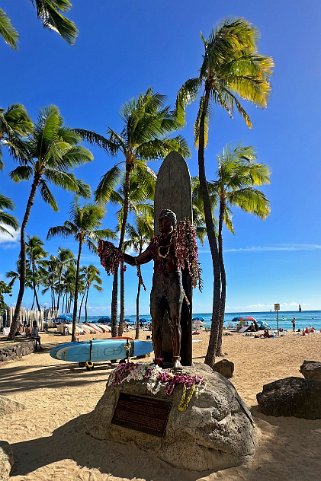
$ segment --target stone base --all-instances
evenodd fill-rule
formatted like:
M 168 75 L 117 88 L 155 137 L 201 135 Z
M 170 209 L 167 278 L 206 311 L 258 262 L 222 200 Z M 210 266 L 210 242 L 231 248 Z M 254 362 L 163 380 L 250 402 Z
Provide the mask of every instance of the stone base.
M 182 397 L 183 390 L 182 385 L 176 386 L 171 396 L 166 395 L 162 386 L 155 396 L 148 391 L 146 381 L 131 380 L 118 385 L 107 385 L 105 392 L 93 412 L 89 415 L 87 423 L 87 433 L 100 440 L 111 440 L 122 443 L 134 444 L 144 451 L 151 452 L 160 459 L 177 468 L 194 471 L 213 471 L 243 464 L 253 456 L 255 449 L 255 429 L 251 414 L 239 396 L 233 385 L 225 378 L 204 364 L 199 364 L 192 367 L 183 367 L 183 373 L 192 376 L 203 376 L 206 380 L 206 388 L 197 396 L 193 395 L 185 412 L 179 412 L 178 407 Z M 120 393 L 125 393 L 137 396 L 148 396 L 155 399 L 172 401 L 165 434 L 163 438 L 125 427 L 113 424 L 112 420 Z

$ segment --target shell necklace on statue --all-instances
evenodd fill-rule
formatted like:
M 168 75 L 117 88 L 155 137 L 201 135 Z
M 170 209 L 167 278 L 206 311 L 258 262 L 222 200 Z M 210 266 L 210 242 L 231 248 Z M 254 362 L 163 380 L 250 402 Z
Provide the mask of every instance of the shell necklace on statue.
M 168 256 L 170 252 L 170 248 L 172 243 L 172 235 L 170 235 L 169 238 L 169 244 L 163 245 L 159 245 L 158 248 L 158 256 L 163 259 L 166 259 Z

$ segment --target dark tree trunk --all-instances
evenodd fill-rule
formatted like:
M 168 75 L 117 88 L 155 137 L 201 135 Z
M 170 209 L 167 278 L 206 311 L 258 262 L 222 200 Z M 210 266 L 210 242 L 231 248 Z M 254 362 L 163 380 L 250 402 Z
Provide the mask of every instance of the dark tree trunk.
M 126 160 L 126 170 L 124 192 L 124 197 L 123 216 L 120 235 L 119 248 L 121 250 L 123 250 L 123 246 L 127 221 L 129 205 L 130 178 L 130 173 L 132 169 L 132 164 Z M 114 275 L 112 292 L 111 309 L 111 319 L 112 337 L 117 337 L 117 314 L 118 292 L 118 268 Z M 124 306 L 121 298 L 120 312 L 124 311 Z
M 33 277 L 32 282 L 34 294 L 34 296 L 37 306 L 38 311 L 40 312 L 41 310 L 39 303 L 36 286 L 35 282 L 35 278 L 36 268 L 34 259 L 32 257 L 31 261 L 32 267 L 32 273 Z
M 140 335 L 140 321 L 139 317 L 140 305 L 140 294 L 141 286 L 140 279 L 138 279 L 138 284 L 136 300 L 136 330 L 135 339 L 139 339 Z
M 120 274 L 120 317 L 118 329 L 118 336 L 122 336 L 124 331 L 125 324 L 124 317 L 124 311 L 125 291 L 125 278 L 123 268 L 122 270 L 123 265 L 121 265 Z
M 221 286 L 221 282 L 219 256 L 217 242 L 212 215 L 210 199 L 205 171 L 205 161 L 204 157 L 205 143 L 205 125 L 206 113 L 208 110 L 210 94 L 206 88 L 205 92 L 205 96 L 203 99 L 203 106 L 200 121 L 198 159 L 199 173 L 200 189 L 204 207 L 204 212 L 208 238 L 210 247 L 213 265 L 214 282 L 213 291 L 213 307 L 211 328 L 209 344 L 204 362 L 210 366 L 214 366 L 216 353 L 215 350 L 219 327 L 219 318 Z
M 33 205 L 36 192 L 38 185 L 39 185 L 40 177 L 35 176 L 33 182 L 28 200 L 26 209 L 22 223 L 21 227 L 20 248 L 20 260 L 19 279 L 20 285 L 14 314 L 8 338 L 12 340 L 16 337 L 15 336 L 17 330 L 21 307 L 24 294 L 26 278 L 26 256 L 25 233 L 26 227 L 29 219 L 32 206 Z
M 118 292 L 118 267 L 115 271 L 113 279 L 112 295 L 111 306 L 111 331 L 112 337 L 116 337 L 117 335 L 117 312 Z
M 87 289 L 85 301 L 85 322 L 87 322 L 88 317 L 87 306 L 89 291 L 90 286 L 88 286 Z
M 73 309 L 72 328 L 72 341 L 76 341 L 76 331 L 77 311 L 78 296 L 79 284 L 79 278 L 80 264 L 80 260 L 82 249 L 82 244 L 83 240 L 81 236 L 80 235 L 79 242 L 78 255 L 77 259 L 76 276 L 75 282 L 74 303 Z
M 224 263 L 223 252 L 223 239 L 222 235 L 224 215 L 225 209 L 225 201 L 223 197 L 220 200 L 219 225 L 218 241 L 219 251 L 219 257 L 221 277 L 221 286 L 220 309 L 220 314 L 219 329 L 216 348 L 216 352 L 218 356 L 223 356 L 222 347 L 222 340 L 224 324 L 224 320 L 226 299 L 226 275 Z
M 79 310 L 78 318 L 78 322 L 80 322 L 81 312 L 85 296 L 85 291 L 84 294 L 82 296 L 80 305 Z

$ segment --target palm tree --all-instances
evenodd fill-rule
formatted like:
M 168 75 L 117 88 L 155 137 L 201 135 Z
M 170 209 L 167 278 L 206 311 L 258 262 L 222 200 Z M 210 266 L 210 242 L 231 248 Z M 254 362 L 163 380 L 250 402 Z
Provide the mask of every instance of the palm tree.
M 73 253 L 71 250 L 59 247 L 58 250 L 58 254 L 56 258 L 58 263 L 57 270 L 57 289 L 56 287 L 57 293 L 57 311 L 59 311 L 60 305 L 61 293 L 62 295 L 61 285 L 63 273 L 68 267 L 71 263 L 75 263 L 75 258 Z
M 196 99 L 201 91 L 200 104 L 194 129 L 196 142 L 198 146 L 198 157 L 199 177 L 208 237 L 212 257 L 214 277 L 214 291 L 212 324 L 209 344 L 205 360 L 206 364 L 213 365 L 215 361 L 215 349 L 218 333 L 220 315 L 221 277 L 218 244 L 212 214 L 205 169 L 204 151 L 207 143 L 210 106 L 211 102 L 220 105 L 231 117 L 235 108 L 244 119 L 248 127 L 252 126 L 250 119 L 238 98 L 252 102 L 259 107 L 265 107 L 270 90 L 269 77 L 272 71 L 273 63 L 272 58 L 260 55 L 257 50 L 257 42 L 258 32 L 249 22 L 243 19 L 237 19 L 233 21 L 227 20 L 212 33 L 207 41 L 202 37 L 204 48 L 203 60 L 198 78 L 188 79 L 181 88 L 177 97 L 176 108 L 178 119 L 183 123 L 185 105 Z
M 78 31 L 74 22 L 71 21 L 62 14 L 69 11 L 72 5 L 69 0 L 31 0 L 33 4 L 36 8 L 37 16 L 42 22 L 44 27 L 53 30 L 63 37 L 68 43 L 74 43 L 78 35 Z M 10 19 L 3 9 L 0 8 L 0 34 L 5 42 L 12 48 L 16 48 L 19 36 Z
M 169 138 L 170 133 L 177 130 L 181 126 L 167 105 L 164 107 L 165 97 L 148 89 L 145 93 L 139 96 L 137 100 L 132 100 L 123 106 L 121 114 L 123 122 L 123 128 L 119 134 L 109 127 L 107 139 L 90 132 L 77 129 L 84 139 L 102 146 L 113 155 L 117 154 L 121 155 L 121 160 L 103 175 L 95 193 L 95 200 L 101 202 L 108 202 L 112 191 L 115 190 L 116 185 L 124 185 L 124 200 L 122 222 L 120 232 L 119 249 L 123 251 L 123 247 L 129 208 L 130 180 L 135 167 L 139 171 L 140 184 L 138 188 L 143 188 L 148 171 L 147 162 L 152 160 L 161 159 L 173 150 L 180 152 L 184 156 L 189 156 L 189 149 L 184 139 L 180 136 Z M 111 311 L 112 325 L 116 325 L 117 319 L 118 275 L 116 270 L 113 285 Z
M 133 213 L 137 217 L 144 215 L 153 215 L 153 207 L 148 202 L 148 200 L 153 200 L 155 191 L 156 175 L 151 169 L 147 169 L 144 173 L 144 178 L 142 183 L 141 169 L 135 165 L 131 174 L 129 195 L 128 204 L 128 211 Z M 117 191 L 113 191 L 110 195 L 110 202 L 121 207 L 119 209 L 116 213 L 118 221 L 116 232 L 119 232 L 123 223 L 123 217 L 125 200 L 124 183 Z M 120 316 L 118 330 L 119 337 L 123 334 L 124 326 L 125 284 L 124 270 L 120 269 Z M 112 335 L 115 336 L 117 332 L 113 322 L 112 323 Z M 114 282 L 117 283 L 118 273 L 114 273 Z
M 98 292 L 102 292 L 102 280 L 100 276 L 100 270 L 93 265 L 89 265 L 82 268 L 82 272 L 84 280 L 85 289 L 83 298 L 85 299 L 85 303 L 84 307 L 85 311 L 85 322 L 87 322 L 88 314 L 87 306 L 89 293 L 90 288 L 92 287 L 98 291 Z
M 62 117 L 57 107 L 50 106 L 41 112 L 40 117 L 32 133 L 25 142 L 28 153 L 28 160 L 20 160 L 21 165 L 11 172 L 10 176 L 14 181 L 19 182 L 23 180 L 32 180 L 31 189 L 21 227 L 20 252 L 21 269 L 20 276 L 20 286 L 11 328 L 8 339 L 13 339 L 17 328 L 18 319 L 24 292 L 26 261 L 25 232 L 37 191 L 39 190 L 43 200 L 47 203 L 57 212 L 58 206 L 55 199 L 48 186 L 49 182 L 85 197 L 91 195 L 89 186 L 76 178 L 69 170 L 93 159 L 91 152 L 85 148 L 78 145 L 80 138 L 73 130 L 64 126 Z
M 48 232 L 47 239 L 49 239 L 57 235 L 61 235 L 64 237 L 73 237 L 78 243 L 78 250 L 76 268 L 74 298 L 73 315 L 72 338 L 74 342 L 76 338 L 75 334 L 77 315 L 78 296 L 80 272 L 80 262 L 83 245 L 85 242 L 90 251 L 97 253 L 97 248 L 93 241 L 98 241 L 99 239 L 108 237 L 113 238 L 115 233 L 108 229 L 99 229 L 105 212 L 103 207 L 89 204 L 81 207 L 75 202 L 72 206 L 70 214 L 70 220 L 64 222 L 64 225 L 50 228 Z
M 16 159 L 26 158 L 27 153 L 25 145 L 22 138 L 31 133 L 33 128 L 33 123 L 29 118 L 26 110 L 24 106 L 20 104 L 13 104 L 5 110 L 0 107 L 0 169 L 3 169 L 2 156 L 2 146 L 8 146 L 11 155 Z
M 38 269 L 38 265 L 39 261 L 40 261 L 46 257 L 47 253 L 43 248 L 43 241 L 36 236 L 31 236 L 33 237 L 28 236 L 28 240 L 26 243 L 26 253 L 28 260 L 29 268 L 32 273 L 32 284 L 34 297 L 31 309 L 33 309 L 34 302 L 36 302 L 37 308 L 39 312 L 41 310 L 38 298 L 37 288 L 39 287 L 40 274 Z
M 14 205 L 12 201 L 4 195 L 0 194 L 0 233 L 4 233 L 9 235 L 9 236 L 13 237 L 13 234 L 8 229 L 12 229 L 16 231 L 19 227 L 18 221 L 17 221 L 15 217 L 8 213 L 3 210 L 6 209 L 13 209 Z
M 228 148 L 224 149 L 222 155 L 218 156 L 218 166 L 217 180 L 212 183 L 219 200 L 218 244 L 219 248 L 220 266 L 222 285 L 220 304 L 220 318 L 219 331 L 216 349 L 217 355 L 222 355 L 221 351 L 226 297 L 226 275 L 223 256 L 223 241 L 222 232 L 224 223 L 231 232 L 234 233 L 231 214 L 231 207 L 237 206 L 243 210 L 264 219 L 269 215 L 270 211 L 269 202 L 264 193 L 254 187 L 270 183 L 270 172 L 268 166 L 256 162 L 256 153 L 252 147 L 238 146 L 232 150 Z
M 142 253 L 144 245 L 152 239 L 154 231 L 154 215 L 153 208 L 151 205 L 149 213 L 145 210 L 145 215 L 137 215 L 135 223 L 137 225 L 131 225 L 127 224 L 127 234 L 129 238 L 124 244 L 124 249 L 130 248 L 134 249 L 137 253 L 138 256 Z M 143 282 L 139 268 L 138 275 L 138 282 L 136 298 L 136 333 L 135 338 L 139 340 L 140 328 L 140 321 L 139 317 L 140 311 L 140 293 Z

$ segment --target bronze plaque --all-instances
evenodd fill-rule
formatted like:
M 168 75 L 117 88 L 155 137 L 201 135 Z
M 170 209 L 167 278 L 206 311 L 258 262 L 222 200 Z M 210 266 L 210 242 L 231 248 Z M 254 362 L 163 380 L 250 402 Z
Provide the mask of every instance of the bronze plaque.
M 170 410 L 172 405 L 170 401 L 156 399 L 149 397 L 133 395 L 121 392 L 116 406 L 112 420 L 113 424 L 140 431 L 156 436 L 163 437 L 165 433 L 167 423 Z

